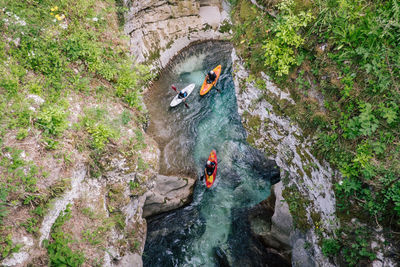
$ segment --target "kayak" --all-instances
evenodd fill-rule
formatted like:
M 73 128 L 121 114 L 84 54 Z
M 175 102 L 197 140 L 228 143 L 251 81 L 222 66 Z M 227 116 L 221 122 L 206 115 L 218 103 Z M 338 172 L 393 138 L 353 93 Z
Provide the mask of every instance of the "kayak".
M 217 170 L 217 163 L 218 165 L 216 151 L 214 150 L 212 150 L 209 156 L 208 160 L 215 163 L 215 168 L 212 174 L 210 175 L 207 174 L 207 172 L 206 167 L 204 171 L 205 173 L 206 187 L 209 188 L 212 186 L 216 178 Z
M 200 95 L 204 95 L 209 92 L 212 88 L 217 82 L 221 73 L 222 66 L 220 65 L 219 65 L 212 70 L 216 73 L 216 77 L 215 81 L 211 83 L 212 84 L 207 83 L 207 76 L 205 79 L 200 90 Z
M 179 98 L 178 95 L 180 94 L 177 94 L 171 102 L 170 105 L 172 107 L 174 107 L 183 102 L 183 100 L 187 98 L 191 93 L 195 87 L 195 84 L 193 83 L 187 86 L 183 89 L 182 88 L 181 92 L 186 92 L 187 94 L 188 95 L 184 98 Z

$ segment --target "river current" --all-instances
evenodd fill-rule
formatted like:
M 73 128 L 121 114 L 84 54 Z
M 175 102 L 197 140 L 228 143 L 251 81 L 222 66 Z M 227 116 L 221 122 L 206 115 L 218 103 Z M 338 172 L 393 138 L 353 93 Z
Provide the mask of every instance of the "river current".
M 150 116 L 150 123 L 147 131 L 158 143 L 161 151 L 160 164 L 160 173 L 166 175 L 178 175 L 200 177 L 211 149 L 217 150 L 218 162 L 218 171 L 216 181 L 210 189 L 206 189 L 204 181 L 196 181 L 192 203 L 180 209 L 148 219 L 148 233 L 143 258 L 144 266 L 222 266 L 228 263 L 237 266 L 263 266 L 274 260 L 268 253 L 264 253 L 262 245 L 251 235 L 247 213 L 250 208 L 269 196 L 271 180 L 276 180 L 279 176 L 279 170 L 268 161 L 261 152 L 251 147 L 246 141 L 246 134 L 238 114 L 234 84 L 232 75 L 231 46 L 228 42 L 213 42 L 209 41 L 194 45 L 181 52 L 160 75 L 147 94 L 145 100 Z M 212 89 L 206 96 L 199 96 L 199 90 L 207 72 L 220 64 L 222 65 L 222 72 L 216 87 L 220 90 Z M 168 106 L 176 94 L 171 88 L 171 83 L 180 89 L 191 83 L 195 83 L 196 87 L 187 100 L 188 109 L 182 104 L 174 108 Z

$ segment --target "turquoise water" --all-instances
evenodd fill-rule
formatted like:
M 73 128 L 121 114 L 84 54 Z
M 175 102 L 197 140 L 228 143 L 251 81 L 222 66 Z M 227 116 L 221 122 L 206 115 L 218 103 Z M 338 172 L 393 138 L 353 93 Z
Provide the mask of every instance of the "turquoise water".
M 271 177 L 276 179 L 280 173 L 260 152 L 250 147 L 246 142 L 246 134 L 241 124 L 237 109 L 235 90 L 232 76 L 231 47 L 229 43 L 219 42 L 205 42 L 192 47 L 182 52 L 161 75 L 146 97 L 146 102 L 150 115 L 150 123 L 148 131 L 158 143 L 161 149 L 160 172 L 167 175 L 189 175 L 193 177 L 200 177 L 211 149 L 216 149 L 219 163 L 216 181 L 211 189 L 206 189 L 203 181 L 198 181 L 194 191 L 193 202 L 186 207 L 149 219 L 148 224 L 148 236 L 143 257 L 145 266 L 213 266 L 218 265 L 215 254 L 217 248 L 224 248 L 231 253 L 231 261 L 238 263 L 246 257 L 246 262 L 256 262 L 251 251 L 257 245 L 251 238 L 246 215 L 248 209 L 268 197 Z M 198 94 L 206 72 L 220 64 L 222 65 L 222 73 L 217 84 L 220 92 L 213 89 L 203 98 Z M 180 89 L 190 83 L 195 83 L 196 87 L 187 100 L 189 109 L 181 105 L 175 108 L 169 108 L 169 104 L 176 93 L 169 86 L 174 83 Z

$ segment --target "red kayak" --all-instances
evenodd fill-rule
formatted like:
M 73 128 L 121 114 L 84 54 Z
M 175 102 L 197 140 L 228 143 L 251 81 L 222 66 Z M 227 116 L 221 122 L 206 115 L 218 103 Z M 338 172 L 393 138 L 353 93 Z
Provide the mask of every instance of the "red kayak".
M 209 156 L 208 161 L 214 162 L 215 163 L 215 167 L 213 172 L 212 174 L 208 174 L 206 169 L 206 167 L 204 171 L 205 173 L 206 187 L 209 188 L 212 186 L 216 178 L 217 170 L 217 164 L 218 164 L 216 151 L 214 150 L 212 150 Z

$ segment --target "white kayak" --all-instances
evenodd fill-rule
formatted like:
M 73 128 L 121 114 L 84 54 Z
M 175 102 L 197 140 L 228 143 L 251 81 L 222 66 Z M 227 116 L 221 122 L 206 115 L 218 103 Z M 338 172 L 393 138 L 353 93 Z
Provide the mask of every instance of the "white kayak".
M 187 94 L 188 95 L 184 98 L 178 98 L 179 94 L 177 94 L 171 102 L 170 105 L 172 107 L 174 107 L 181 103 L 184 99 L 188 98 L 188 97 L 191 93 L 195 87 L 195 84 L 193 83 L 187 86 L 183 89 L 182 88 L 181 92 L 186 92 Z

